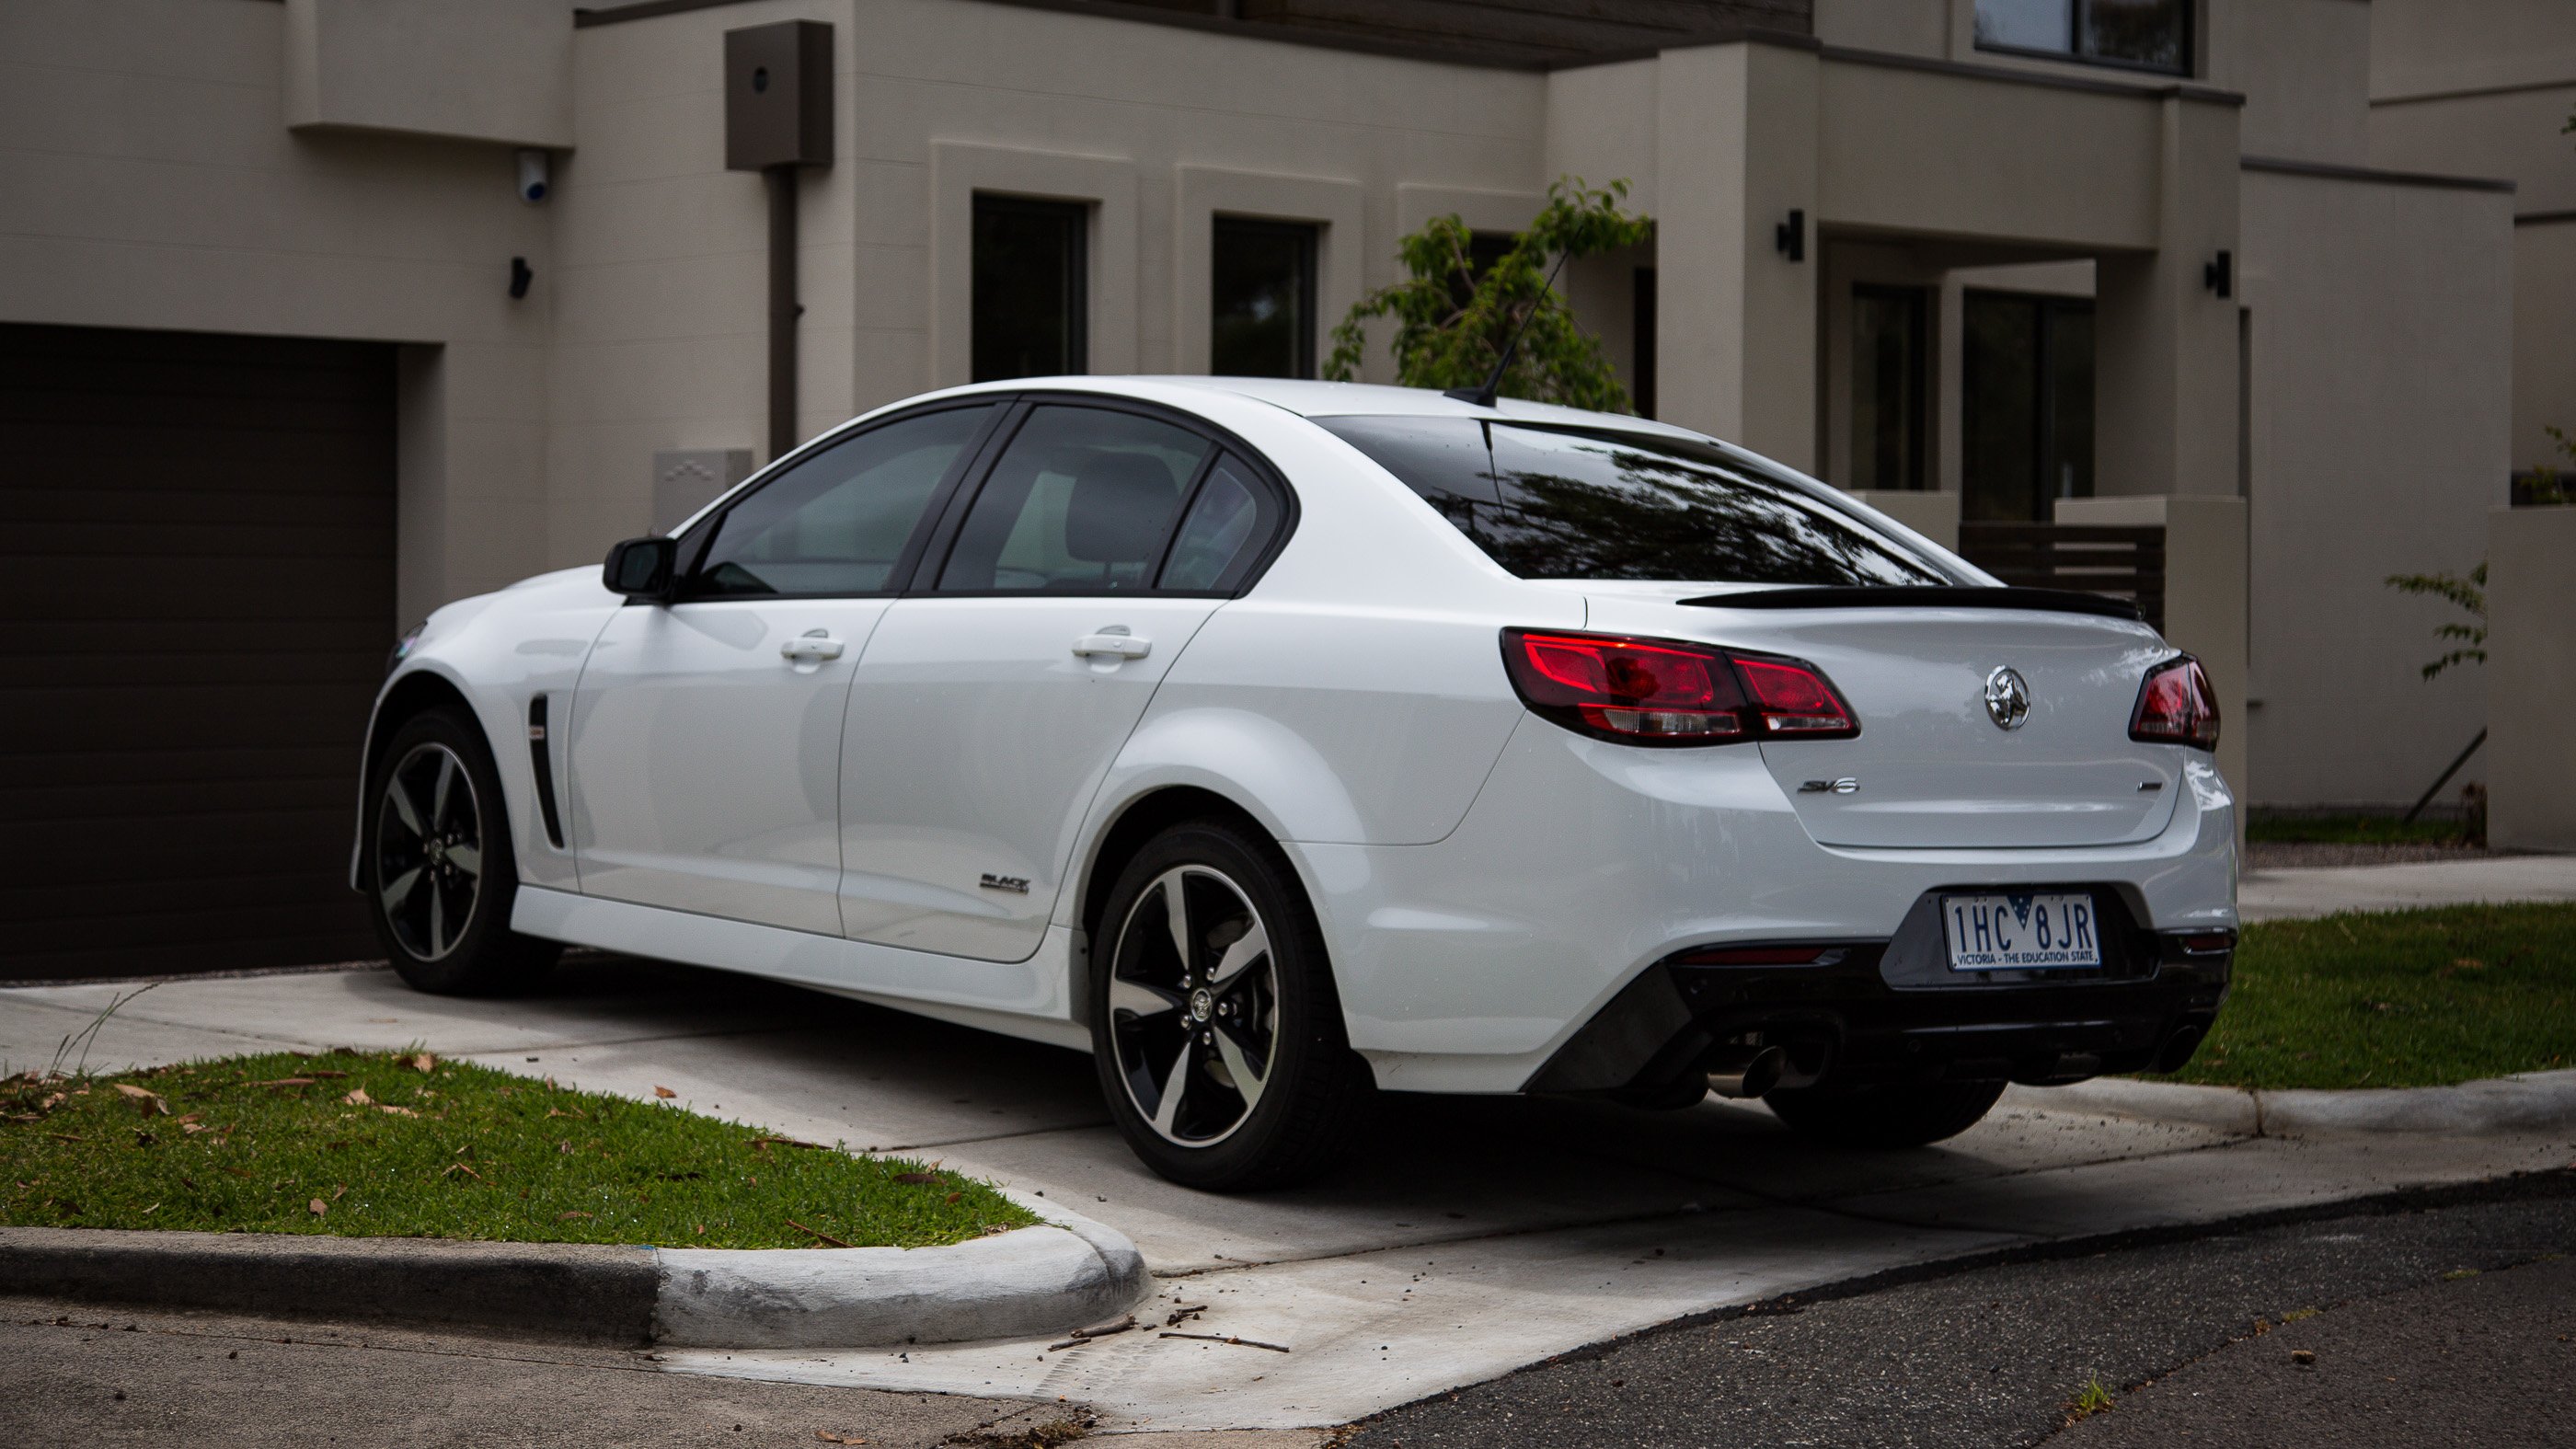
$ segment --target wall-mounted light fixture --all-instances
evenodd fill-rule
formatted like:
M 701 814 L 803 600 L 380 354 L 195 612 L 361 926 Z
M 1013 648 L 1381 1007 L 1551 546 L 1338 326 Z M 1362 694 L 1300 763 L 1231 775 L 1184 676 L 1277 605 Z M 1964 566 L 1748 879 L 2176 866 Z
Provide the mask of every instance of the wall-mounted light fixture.
M 1806 250 L 1806 231 L 1805 216 L 1802 209 L 1792 209 L 1785 220 L 1775 226 L 1775 248 L 1792 263 L 1803 263 Z
M 508 296 L 514 300 L 522 299 L 527 295 L 533 279 L 533 271 L 524 256 L 515 256 L 511 258 Z
M 2204 285 L 2220 299 L 2231 298 L 2233 293 L 2232 251 L 2220 249 L 2204 267 Z

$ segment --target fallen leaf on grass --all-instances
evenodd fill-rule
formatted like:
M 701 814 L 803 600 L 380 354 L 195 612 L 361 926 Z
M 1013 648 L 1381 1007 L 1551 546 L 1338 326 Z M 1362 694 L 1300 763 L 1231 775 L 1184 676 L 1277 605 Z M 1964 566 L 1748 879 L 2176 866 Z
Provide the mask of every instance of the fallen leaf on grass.
M 839 1248 L 847 1248 L 851 1246 L 849 1243 L 791 1220 L 787 1220 L 788 1226 L 813 1237 L 831 1246 Z
M 346 1184 L 338 1184 L 331 1195 L 331 1200 L 337 1202 L 348 1190 Z
M 943 1201 L 949 1205 L 954 1205 L 961 1201 L 963 1196 L 962 1191 L 947 1193 Z
M 288 1087 L 313 1085 L 315 1079 L 309 1076 L 292 1076 L 252 1082 L 251 1085 L 265 1087 Z
M 137 1107 L 146 1115 L 170 1115 L 168 1104 L 160 1095 L 133 1085 L 116 1083 L 116 1090 L 136 1102 Z
M 485 1180 L 480 1173 L 470 1166 L 461 1162 L 451 1164 L 440 1172 L 442 1177 L 452 1175 L 460 1172 L 472 1177 L 479 1181 Z
M 350 1090 L 342 1099 L 345 1104 L 356 1106 L 375 1105 L 375 1101 L 361 1086 Z
M 661 1099 L 674 1099 L 678 1094 L 673 1090 L 663 1086 L 657 1085 L 653 1087 L 655 1097 Z
M 351 1075 L 347 1072 L 335 1070 L 321 1069 L 306 1069 L 309 1076 L 318 1079 L 341 1079 Z
M 563 1110 L 550 1107 L 546 1115 L 549 1118 L 579 1118 L 587 1121 L 586 1114 L 577 1110 Z
M 779 1136 L 765 1136 L 752 1139 L 750 1145 L 756 1150 L 763 1150 L 773 1145 L 782 1145 L 801 1149 L 820 1150 L 820 1144 Z
M 229 1166 L 220 1166 L 219 1170 L 246 1181 L 253 1180 L 253 1175 L 245 1170 Z
M 83 1142 L 88 1140 L 80 1135 L 56 1132 L 50 1132 L 45 1135 L 61 1141 L 68 1142 Z
M 398 1105 L 377 1103 L 378 1109 L 386 1113 L 411 1118 L 417 1118 L 420 1114 L 412 1109 Z
M 557 1221 L 565 1221 L 576 1218 L 588 1219 L 594 1217 L 592 1213 L 580 1210 L 570 1210 L 557 1214 Z
M 327 1212 L 327 1207 L 324 1201 L 318 1197 L 308 1200 L 307 1209 L 310 1214 L 317 1217 L 323 1217 Z
M 437 1062 L 434 1054 L 423 1052 L 401 1059 L 403 1063 L 424 1074 L 432 1072 Z

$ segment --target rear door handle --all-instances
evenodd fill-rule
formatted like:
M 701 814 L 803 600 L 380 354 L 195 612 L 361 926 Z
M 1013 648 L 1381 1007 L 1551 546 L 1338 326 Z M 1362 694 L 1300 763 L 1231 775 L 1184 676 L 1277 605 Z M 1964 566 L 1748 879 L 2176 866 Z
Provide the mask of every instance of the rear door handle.
M 780 652 L 783 658 L 798 662 L 815 662 L 836 659 L 844 652 L 844 642 L 820 631 L 783 641 Z
M 1072 654 L 1082 658 L 1108 657 L 1123 659 L 1136 659 L 1146 657 L 1150 650 L 1150 641 L 1127 634 L 1098 633 L 1084 636 L 1076 640 L 1072 647 Z

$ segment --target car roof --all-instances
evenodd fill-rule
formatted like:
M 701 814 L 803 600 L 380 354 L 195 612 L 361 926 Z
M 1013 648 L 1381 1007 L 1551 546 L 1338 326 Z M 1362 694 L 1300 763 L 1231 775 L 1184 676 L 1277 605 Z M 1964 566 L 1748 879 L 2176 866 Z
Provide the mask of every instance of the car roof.
M 1504 418 L 1569 426 L 1586 426 L 1701 440 L 1708 435 L 1639 417 L 1505 398 L 1489 409 L 1433 389 L 1374 384 L 1243 377 L 1167 375 L 1133 377 L 1131 381 L 1229 393 L 1262 402 L 1309 419 L 1342 416 L 1409 416 L 1493 419 Z M 1094 384 L 1115 380 L 1095 377 Z

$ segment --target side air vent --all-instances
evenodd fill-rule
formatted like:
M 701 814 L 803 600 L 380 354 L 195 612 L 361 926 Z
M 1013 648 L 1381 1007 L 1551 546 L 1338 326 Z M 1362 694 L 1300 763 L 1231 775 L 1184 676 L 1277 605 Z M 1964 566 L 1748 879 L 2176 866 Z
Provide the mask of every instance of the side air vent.
M 534 782 L 549 843 L 559 850 L 564 846 L 548 742 L 548 696 L 539 693 L 530 702 L 527 730 Z

